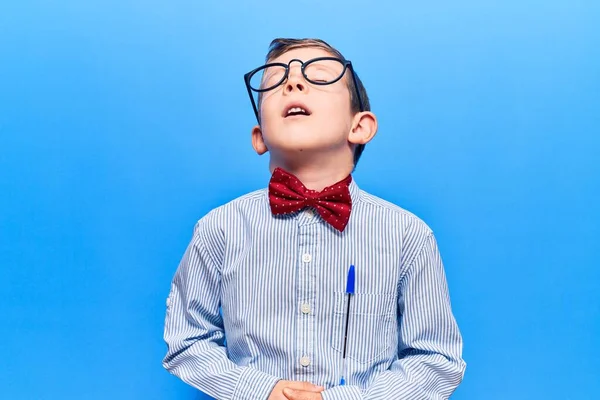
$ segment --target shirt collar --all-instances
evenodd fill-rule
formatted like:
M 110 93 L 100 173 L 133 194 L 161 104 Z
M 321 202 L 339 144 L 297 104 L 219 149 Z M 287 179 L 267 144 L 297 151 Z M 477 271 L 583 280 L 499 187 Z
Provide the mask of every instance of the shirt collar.
M 352 176 L 352 179 L 349 185 L 349 189 L 353 207 L 357 203 L 360 197 L 360 189 L 355 180 L 354 176 Z M 353 210 L 354 212 L 354 207 Z

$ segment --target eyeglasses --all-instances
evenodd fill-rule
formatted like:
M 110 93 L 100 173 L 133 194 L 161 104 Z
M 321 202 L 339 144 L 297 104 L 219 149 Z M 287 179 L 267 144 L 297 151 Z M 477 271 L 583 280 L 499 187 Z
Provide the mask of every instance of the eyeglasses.
M 288 78 L 291 64 L 294 60 L 301 64 L 301 72 L 306 81 L 315 85 L 330 85 L 340 80 L 344 75 L 347 69 L 350 68 L 357 98 L 359 102 L 360 111 L 363 111 L 363 104 L 358 87 L 357 80 L 352 64 L 349 60 L 343 60 L 333 57 L 318 57 L 304 62 L 298 59 L 291 59 L 288 64 L 282 63 L 268 63 L 249 72 L 244 75 L 244 79 L 253 108 L 258 122 L 260 123 L 258 108 L 252 92 L 258 93 L 259 99 L 263 93 L 274 89 L 282 84 Z

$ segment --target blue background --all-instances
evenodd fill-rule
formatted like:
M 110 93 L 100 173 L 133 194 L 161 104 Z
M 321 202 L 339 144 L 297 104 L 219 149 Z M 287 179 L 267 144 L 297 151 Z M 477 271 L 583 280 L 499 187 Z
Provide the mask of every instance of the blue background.
M 195 399 L 199 393 L 164 371 L 160 363 L 166 351 L 162 333 L 169 283 L 191 236 L 194 223 L 210 209 L 268 183 L 268 157 L 257 157 L 250 145 L 250 130 L 255 120 L 241 76 L 262 63 L 269 42 L 276 37 L 321 37 L 351 58 L 367 88 L 380 123 L 379 135 L 368 145 L 354 176 L 361 187 L 418 214 L 435 231 L 446 267 L 453 307 L 465 340 L 466 376 L 453 399 L 600 399 L 600 275 L 598 247 L 600 236 L 600 3 L 596 1 L 520 1 L 328 2 L 76 1 L 3 1 L 0 6 L 0 177 L 1 349 L 0 398 L 12 399 Z

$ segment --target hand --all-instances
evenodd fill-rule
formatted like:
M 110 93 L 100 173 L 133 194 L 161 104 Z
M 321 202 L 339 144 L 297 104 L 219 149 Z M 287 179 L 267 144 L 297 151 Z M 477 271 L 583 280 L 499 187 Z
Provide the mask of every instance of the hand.
M 288 400 L 322 400 L 321 392 L 314 392 L 296 389 L 292 389 L 288 387 L 283 389 L 283 393 Z
M 321 400 L 320 392 L 324 390 L 324 387 L 315 385 L 309 382 L 292 381 L 284 380 L 279 380 L 271 392 L 268 400 L 300 400 L 309 399 L 307 400 L 317 399 Z M 316 397 L 298 397 L 301 396 L 306 396 L 308 395 L 313 396 L 318 396 Z

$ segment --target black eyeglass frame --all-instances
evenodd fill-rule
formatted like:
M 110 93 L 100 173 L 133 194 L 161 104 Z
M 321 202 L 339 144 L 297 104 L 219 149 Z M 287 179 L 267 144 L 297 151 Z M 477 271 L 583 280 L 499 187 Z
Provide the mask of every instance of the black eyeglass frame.
M 345 74 L 347 69 L 350 68 L 355 89 L 359 104 L 360 112 L 364 111 L 362 99 L 359 91 L 357 79 L 354 69 L 350 60 L 345 60 L 334 57 L 317 57 L 304 62 L 298 59 L 293 59 L 288 62 L 288 64 L 282 63 L 268 63 L 252 70 L 244 75 L 244 79 L 246 86 L 258 123 L 260 124 L 258 108 L 254 99 L 252 92 L 263 93 L 272 90 L 281 85 L 288 77 L 291 63 L 295 61 L 299 62 L 301 65 L 301 71 L 303 76 L 306 81 L 312 84 L 321 86 L 330 85 L 340 80 Z M 331 60 L 340 62 L 343 66 L 343 69 L 339 77 L 330 82 L 324 82 L 314 81 L 308 78 L 305 71 L 306 67 L 312 63 L 319 61 L 326 61 Z M 250 81 L 253 76 L 260 71 L 273 66 L 285 67 L 285 72 L 280 81 L 270 87 L 261 89 L 255 89 L 250 86 Z

